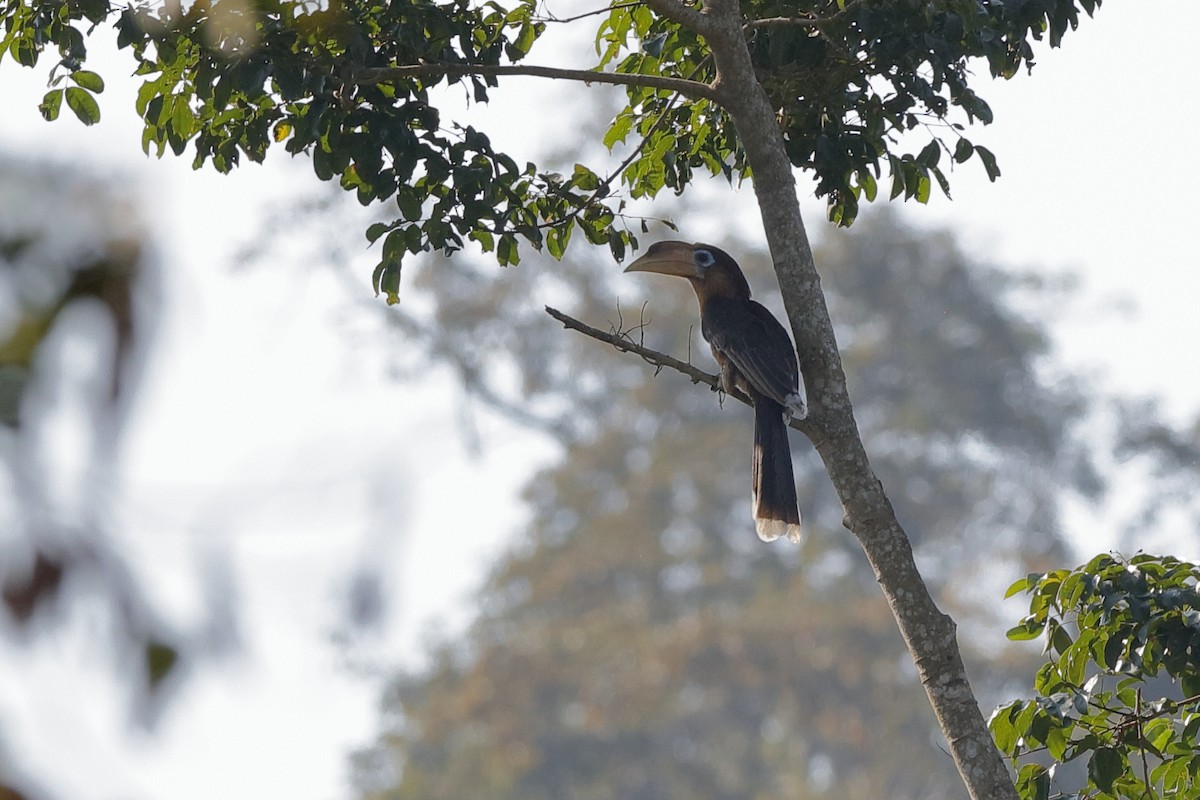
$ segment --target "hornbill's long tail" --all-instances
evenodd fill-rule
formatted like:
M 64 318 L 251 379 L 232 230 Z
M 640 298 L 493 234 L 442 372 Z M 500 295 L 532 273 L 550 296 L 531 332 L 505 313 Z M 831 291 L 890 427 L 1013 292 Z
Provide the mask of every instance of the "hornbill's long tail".
M 801 537 L 801 516 L 798 508 L 788 436 L 783 407 L 774 401 L 761 395 L 755 398 L 755 427 L 752 482 L 754 519 L 758 536 L 765 541 L 772 541 L 785 534 L 792 542 L 799 542 Z

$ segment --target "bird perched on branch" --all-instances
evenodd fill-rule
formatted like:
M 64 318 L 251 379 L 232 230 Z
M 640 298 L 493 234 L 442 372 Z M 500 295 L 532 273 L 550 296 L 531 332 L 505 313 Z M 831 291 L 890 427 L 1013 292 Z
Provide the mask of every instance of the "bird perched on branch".
M 799 381 L 796 353 L 785 329 L 766 308 L 752 299 L 749 285 L 734 258 L 714 246 L 673 241 L 655 243 L 624 270 L 682 276 L 690 281 L 699 301 L 702 334 L 720 368 L 720 386 L 727 394 L 736 387 L 751 397 L 755 412 L 755 428 L 752 483 L 753 511 L 757 533 L 763 541 L 772 541 L 785 534 L 793 543 L 801 540 L 801 517 L 797 502 L 786 422 L 793 416 L 802 419 L 808 414 Z

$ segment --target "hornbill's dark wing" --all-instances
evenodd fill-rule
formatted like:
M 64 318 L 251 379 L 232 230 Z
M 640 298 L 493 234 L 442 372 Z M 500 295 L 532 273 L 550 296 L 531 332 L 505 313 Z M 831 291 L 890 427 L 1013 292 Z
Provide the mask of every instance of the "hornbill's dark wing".
M 761 394 L 786 407 L 793 404 L 789 400 L 797 395 L 798 387 L 797 363 L 794 349 L 785 329 L 765 307 L 752 300 L 737 303 L 711 302 L 702 320 L 702 333 L 711 346 L 726 356 L 746 380 Z

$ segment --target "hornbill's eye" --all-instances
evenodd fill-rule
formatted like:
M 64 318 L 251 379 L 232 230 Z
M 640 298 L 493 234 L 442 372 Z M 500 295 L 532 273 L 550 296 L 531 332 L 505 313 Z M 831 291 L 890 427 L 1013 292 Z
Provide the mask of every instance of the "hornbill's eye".
M 708 249 L 695 249 L 693 257 L 695 262 L 698 267 L 705 268 L 709 267 L 716 261 L 714 256 Z

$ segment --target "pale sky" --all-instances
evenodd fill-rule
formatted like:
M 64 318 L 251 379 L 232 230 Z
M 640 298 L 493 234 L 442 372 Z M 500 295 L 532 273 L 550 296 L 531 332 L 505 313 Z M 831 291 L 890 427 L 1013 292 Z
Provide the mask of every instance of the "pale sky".
M 315 184 L 310 168 L 279 153 L 228 176 L 189 170 L 190 158 L 145 159 L 132 106 L 136 86 L 125 58 L 104 61 L 103 124 L 86 130 L 69 115 L 49 125 L 36 112 L 45 78 L 6 61 L 0 68 L 5 115 L 0 121 L 0 152 L 77 161 L 136 185 L 164 264 L 164 317 L 125 449 L 126 487 L 114 512 L 121 541 L 163 605 L 184 620 L 197 609 L 196 558 L 225 558 L 240 611 L 241 652 L 193 671 L 150 733 L 129 729 L 129 700 L 105 653 L 97 620 L 84 608 L 57 634 L 0 649 L 0 713 L 9 757 L 61 797 L 79 800 L 295 797 L 330 800 L 347 797 L 346 752 L 374 735 L 379 679 L 346 669 L 348 657 L 374 666 L 413 661 L 427 629 L 454 629 L 470 617 L 469 589 L 524 516 L 515 494 L 532 466 L 554 454 L 550 443 L 481 414 L 484 450 L 474 457 L 456 432 L 460 411 L 450 376 L 440 373 L 417 385 L 389 381 L 373 318 L 351 304 L 359 298 L 323 270 L 293 262 L 235 271 L 232 254 L 258 226 L 263 211 L 288 202 L 289 188 Z M 1161 397 L 1178 419 L 1200 411 L 1200 261 L 1194 243 L 1200 173 L 1191 143 L 1199 122 L 1192 37 L 1200 30 L 1200 5 L 1191 0 L 1110 1 L 1058 51 L 1043 50 L 1034 74 L 982 89 L 997 121 L 968 135 L 997 153 L 1004 177 L 991 185 L 973 162 L 951 176 L 956 201 L 904 207 L 910 219 L 955 227 L 975 247 L 1004 264 L 1076 270 L 1085 278 L 1085 313 L 1054 321 L 1065 356 L 1073 366 L 1096 373 L 1110 386 Z M 369 547 L 397 592 L 382 632 L 341 649 L 330 640 L 343 621 L 339 590 Z M 399 533 L 394 541 L 364 541 L 362 533 L 381 522 L 370 510 L 388 514 Z M 361 231 L 345 230 L 351 252 L 364 252 L 360 297 L 369 295 L 369 266 Z M 522 148 L 527 131 L 510 128 L 494 137 L 498 147 Z M 468 509 L 452 491 L 465 481 L 478 500 Z M 821 203 L 807 202 L 811 228 L 821 229 Z M 513 102 L 530 102 L 528 81 L 515 84 Z M 747 190 L 732 201 L 747 215 L 753 202 Z M 684 237 L 703 220 L 678 218 Z

